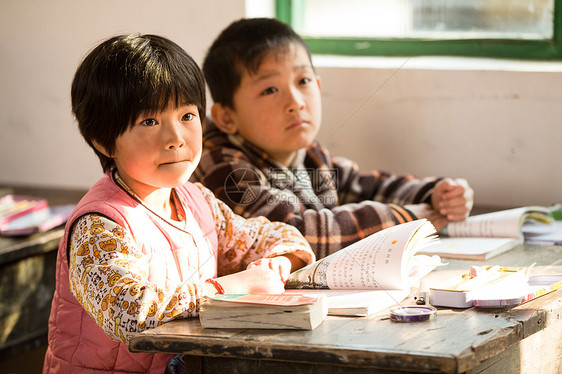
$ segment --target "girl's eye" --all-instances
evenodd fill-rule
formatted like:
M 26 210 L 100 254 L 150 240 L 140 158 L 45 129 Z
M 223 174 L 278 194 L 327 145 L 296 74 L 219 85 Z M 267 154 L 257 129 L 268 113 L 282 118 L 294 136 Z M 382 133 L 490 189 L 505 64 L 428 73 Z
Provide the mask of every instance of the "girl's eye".
M 313 79 L 307 78 L 302 78 L 299 83 L 303 85 L 305 85 L 313 81 L 311 80 Z
M 270 87 L 268 88 L 263 91 L 262 91 L 261 95 L 269 95 L 274 93 L 277 92 L 277 89 L 273 87 Z
M 195 117 L 193 113 L 187 113 L 183 115 L 182 120 L 183 121 L 192 121 Z
M 157 123 L 155 119 L 146 119 L 141 122 L 142 125 L 149 126 L 155 126 Z

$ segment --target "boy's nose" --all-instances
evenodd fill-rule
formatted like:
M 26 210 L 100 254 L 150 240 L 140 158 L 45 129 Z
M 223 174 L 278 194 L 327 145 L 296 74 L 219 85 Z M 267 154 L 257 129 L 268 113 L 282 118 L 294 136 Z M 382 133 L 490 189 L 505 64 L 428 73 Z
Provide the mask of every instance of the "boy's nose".
M 305 102 L 302 93 L 298 90 L 294 88 L 290 90 L 288 101 L 289 99 L 288 108 L 287 106 L 288 112 L 290 112 L 299 111 L 304 108 L 305 104 Z

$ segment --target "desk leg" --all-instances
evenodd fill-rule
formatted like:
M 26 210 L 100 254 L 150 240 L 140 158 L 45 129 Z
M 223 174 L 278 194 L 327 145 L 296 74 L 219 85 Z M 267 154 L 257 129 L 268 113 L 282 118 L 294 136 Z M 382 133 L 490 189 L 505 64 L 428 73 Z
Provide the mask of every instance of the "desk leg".
M 202 361 L 203 357 L 199 356 L 196 356 L 184 355 L 185 371 L 182 373 L 177 373 L 180 374 L 202 374 L 203 372 L 203 366 Z

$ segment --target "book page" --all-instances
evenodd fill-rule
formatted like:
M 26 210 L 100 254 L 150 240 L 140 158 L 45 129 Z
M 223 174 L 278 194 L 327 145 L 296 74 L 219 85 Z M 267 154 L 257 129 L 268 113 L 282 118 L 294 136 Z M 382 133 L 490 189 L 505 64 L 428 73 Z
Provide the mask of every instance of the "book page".
M 390 290 L 386 291 L 380 290 L 286 290 L 286 294 L 290 294 L 297 293 L 312 297 L 317 297 L 322 294 L 326 297 L 328 306 L 328 314 L 333 315 L 362 316 L 370 315 L 391 306 L 399 305 L 409 295 L 410 289 L 402 290 Z
M 522 230 L 526 243 L 533 244 L 556 245 L 562 245 L 562 221 L 554 221 L 553 225 L 546 225 L 535 222 L 528 222 L 523 225 Z
M 409 237 L 397 235 L 396 230 L 383 230 L 380 235 L 372 235 L 370 241 L 361 241 L 340 251 L 342 255 L 335 257 L 330 263 L 327 270 L 327 281 L 329 289 L 385 289 L 402 288 L 407 277 L 406 268 L 402 266 L 403 262 L 404 248 L 406 248 Z
M 243 294 L 239 295 L 235 294 L 222 294 L 216 295 L 211 299 L 215 301 L 220 301 L 228 303 L 237 303 L 244 304 L 263 305 L 292 306 L 307 305 L 316 302 L 319 298 L 316 296 L 308 296 L 301 293 L 288 293 L 284 294 Z
M 521 236 L 521 220 L 523 215 L 527 209 L 526 207 L 518 208 L 472 216 L 468 217 L 465 221 L 459 222 L 452 222 L 447 225 L 447 235 L 451 237 L 517 237 Z
M 445 258 L 463 258 L 467 259 L 472 258 L 476 260 L 488 258 L 494 256 L 491 254 L 498 254 L 514 247 L 523 241 L 519 238 L 502 238 L 472 237 L 467 237 L 449 238 L 445 237 L 440 240 L 438 244 L 434 245 L 422 250 L 421 253 L 438 255 Z
M 411 241 L 420 247 L 427 241 L 426 236 L 434 232 L 433 226 L 427 220 L 418 220 L 389 228 L 375 233 L 333 254 L 291 274 L 285 288 L 336 289 L 401 289 L 407 285 L 408 271 L 407 263 L 415 251 L 411 246 Z M 424 238 L 421 241 L 418 237 L 413 238 L 415 234 Z

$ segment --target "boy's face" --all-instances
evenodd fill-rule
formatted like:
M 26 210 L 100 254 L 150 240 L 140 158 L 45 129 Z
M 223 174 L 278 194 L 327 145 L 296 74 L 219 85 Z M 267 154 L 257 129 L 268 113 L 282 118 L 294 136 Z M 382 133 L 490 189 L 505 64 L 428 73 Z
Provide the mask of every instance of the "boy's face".
M 276 160 L 286 165 L 290 163 L 296 151 L 309 145 L 315 138 L 319 130 L 321 119 L 321 108 L 320 81 L 313 70 L 311 62 L 304 48 L 300 44 L 292 43 L 284 53 L 268 52 L 255 74 L 244 71 L 239 87 L 233 97 L 234 109 L 222 107 L 227 113 L 230 126 L 228 133 L 238 132 L 242 137 L 265 151 Z
M 157 189 L 174 187 L 184 184 L 192 174 L 200 160 L 202 144 L 202 128 L 197 105 L 182 104 L 177 108 L 170 104 L 163 112 L 143 114 L 135 121 L 134 125 L 117 138 L 113 157 L 120 175 L 128 186 L 142 199 Z

